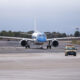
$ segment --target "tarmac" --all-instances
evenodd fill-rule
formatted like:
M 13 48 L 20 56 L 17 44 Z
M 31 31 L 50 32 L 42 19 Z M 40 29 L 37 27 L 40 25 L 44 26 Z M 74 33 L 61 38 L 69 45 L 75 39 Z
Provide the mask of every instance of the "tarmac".
M 36 50 L 36 46 L 31 48 L 32 49 L 27 49 L 23 48 L 20 46 L 19 46 L 17 42 L 13 41 L 0 41 L 0 80 L 80 80 L 80 54 L 79 50 L 80 46 L 79 45 L 75 45 L 78 49 L 77 56 L 65 56 L 64 53 L 64 48 L 66 44 L 67 44 L 69 43 L 60 42 L 60 43 L 59 47 L 55 48 L 53 48 L 50 50 L 46 50 L 46 49 L 45 45 L 43 50 L 42 48 L 42 50 L 38 48 Z

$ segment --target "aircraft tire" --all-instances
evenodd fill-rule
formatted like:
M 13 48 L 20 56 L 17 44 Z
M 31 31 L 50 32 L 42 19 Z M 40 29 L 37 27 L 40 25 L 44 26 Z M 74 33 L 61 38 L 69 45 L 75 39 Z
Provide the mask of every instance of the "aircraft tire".
M 25 46 L 26 49 L 31 47 L 29 46 L 31 45 L 29 45 Z
M 47 49 L 51 49 L 51 46 L 49 45 L 48 44 Z

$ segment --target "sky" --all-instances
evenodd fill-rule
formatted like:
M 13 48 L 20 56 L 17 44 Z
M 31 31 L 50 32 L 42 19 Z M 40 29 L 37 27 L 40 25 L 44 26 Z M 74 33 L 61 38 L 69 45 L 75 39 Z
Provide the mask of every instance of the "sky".
M 8 30 L 17 31 L 22 31 L 26 32 L 32 30 L 34 30 L 34 19 L 36 16 L 37 27 L 38 31 L 45 32 L 55 32 L 53 31 L 64 33 L 64 32 L 68 34 L 73 34 L 77 27 L 79 27 L 80 29 L 80 0 L 0 0 L 0 32 L 1 30 L 5 30 L 10 31 Z

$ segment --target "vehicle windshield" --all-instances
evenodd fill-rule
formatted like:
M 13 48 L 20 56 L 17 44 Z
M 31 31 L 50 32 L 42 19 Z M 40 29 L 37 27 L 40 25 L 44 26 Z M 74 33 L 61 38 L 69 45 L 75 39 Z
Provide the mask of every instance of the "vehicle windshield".
M 65 49 L 70 50 L 75 50 L 75 47 L 68 47 Z

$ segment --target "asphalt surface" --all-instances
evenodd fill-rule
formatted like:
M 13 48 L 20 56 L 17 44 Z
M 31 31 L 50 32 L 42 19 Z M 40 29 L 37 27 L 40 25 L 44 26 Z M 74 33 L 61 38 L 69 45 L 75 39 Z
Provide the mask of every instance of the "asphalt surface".
M 78 45 L 74 45 L 76 46 L 78 50 L 77 52 L 77 56 L 64 56 L 64 49 L 65 45 L 69 44 L 71 43 L 65 42 L 60 42 L 60 43 L 59 47 L 55 48 L 54 47 L 50 50 L 48 50 L 46 49 L 46 45 L 44 45 L 44 49 L 40 49 L 39 46 L 36 46 L 32 45 L 31 49 L 26 49 L 20 46 L 17 41 L 0 41 L 0 80 L 80 80 L 80 46 Z
M 45 54 L 37 53 L 32 54 L 34 53 L 29 54 L 31 53 L 23 54 L 25 53 L 21 54 L 23 53 L 19 54 L 0 54 L 0 80 L 80 80 L 80 53 L 78 53 L 76 57 L 74 56 L 64 56 L 64 53 L 57 54 L 55 53 L 43 53 Z

